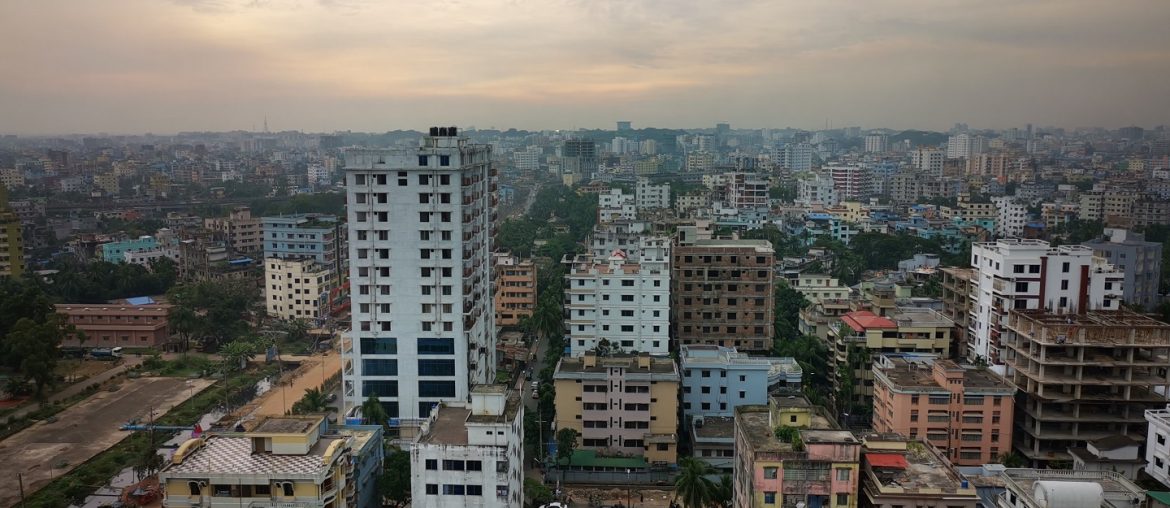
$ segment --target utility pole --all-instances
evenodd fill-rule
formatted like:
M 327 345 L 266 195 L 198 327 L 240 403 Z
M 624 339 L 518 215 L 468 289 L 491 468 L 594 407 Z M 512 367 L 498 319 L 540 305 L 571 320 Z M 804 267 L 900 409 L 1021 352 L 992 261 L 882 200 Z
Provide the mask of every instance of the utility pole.
M 23 508 L 26 506 L 25 501 L 25 496 L 23 484 L 23 477 L 22 473 L 18 473 L 18 479 L 19 487 L 21 502 L 21 507 Z

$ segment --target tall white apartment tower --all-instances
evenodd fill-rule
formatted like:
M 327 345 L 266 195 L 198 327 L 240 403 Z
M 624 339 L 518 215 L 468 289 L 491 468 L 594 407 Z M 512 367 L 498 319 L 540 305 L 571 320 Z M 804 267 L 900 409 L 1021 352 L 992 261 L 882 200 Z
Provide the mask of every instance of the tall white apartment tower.
M 347 409 L 361 404 L 371 393 L 376 395 L 392 418 L 401 418 L 403 426 L 412 426 L 428 416 L 438 402 L 467 400 L 470 385 L 490 383 L 495 379 L 495 341 L 492 252 L 496 178 L 491 162 L 491 146 L 471 144 L 457 133 L 457 128 L 432 128 L 415 149 L 355 149 L 346 152 L 352 329 L 349 344 L 345 349 L 344 394 Z
M 1124 274 L 1103 258 L 1095 256 L 1091 248 L 1080 245 L 1052 247 L 1046 241 L 1026 239 L 1002 239 L 992 243 L 979 243 L 972 246 L 971 265 L 978 275 L 972 282 L 970 290 L 971 305 L 969 310 L 967 358 L 973 362 L 980 358 L 990 364 L 1003 364 L 1000 355 L 1000 338 L 1009 331 L 1005 326 L 1010 310 L 1043 310 L 1057 314 L 1081 313 L 1091 310 L 1118 310 L 1122 301 Z

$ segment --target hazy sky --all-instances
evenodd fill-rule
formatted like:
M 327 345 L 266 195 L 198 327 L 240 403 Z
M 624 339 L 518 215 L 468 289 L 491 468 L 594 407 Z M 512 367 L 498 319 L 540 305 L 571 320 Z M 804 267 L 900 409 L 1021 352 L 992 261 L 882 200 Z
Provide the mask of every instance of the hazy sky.
M 636 126 L 701 127 L 728 120 L 734 127 L 843 126 L 944 129 L 959 121 L 981 128 L 1039 125 L 1090 126 L 1156 125 L 1170 120 L 1170 0 L 437 0 L 429 2 L 390 0 L 0 0 L 0 133 L 155 132 L 260 128 L 266 114 L 271 129 L 380 131 L 438 125 L 529 128 L 612 127 L 615 120 L 632 120 Z

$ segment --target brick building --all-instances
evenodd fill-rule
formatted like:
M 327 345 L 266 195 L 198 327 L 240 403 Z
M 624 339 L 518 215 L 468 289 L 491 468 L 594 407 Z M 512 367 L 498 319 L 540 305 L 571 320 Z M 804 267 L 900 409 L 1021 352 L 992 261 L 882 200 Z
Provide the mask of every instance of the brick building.
M 691 243 L 677 245 L 672 254 L 672 306 L 674 339 L 681 345 L 706 344 L 734 347 L 741 351 L 768 351 L 772 348 L 774 304 L 774 251 L 768 240 L 698 240 Z

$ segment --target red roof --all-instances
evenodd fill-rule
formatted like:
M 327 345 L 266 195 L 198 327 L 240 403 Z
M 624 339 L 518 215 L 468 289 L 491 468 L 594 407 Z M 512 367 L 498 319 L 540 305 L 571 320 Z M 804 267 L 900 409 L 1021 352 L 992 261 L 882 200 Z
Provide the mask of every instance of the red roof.
M 853 311 L 842 316 L 842 320 L 856 332 L 863 332 L 867 329 L 876 328 L 897 328 L 897 324 L 893 321 L 887 318 L 876 315 L 870 311 Z
M 878 453 L 874 454 L 866 454 L 865 457 L 867 461 L 872 467 L 883 468 L 904 469 L 908 469 L 908 463 L 903 455 L 899 454 L 889 454 Z

